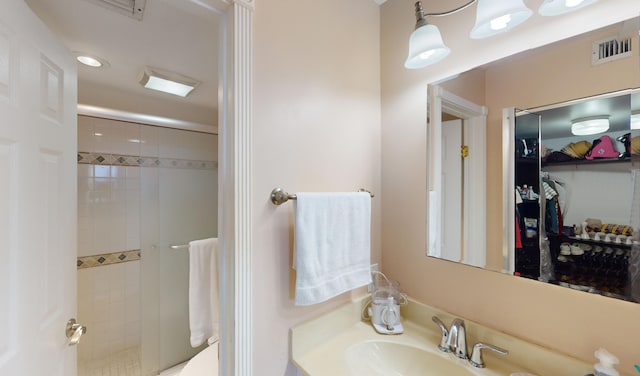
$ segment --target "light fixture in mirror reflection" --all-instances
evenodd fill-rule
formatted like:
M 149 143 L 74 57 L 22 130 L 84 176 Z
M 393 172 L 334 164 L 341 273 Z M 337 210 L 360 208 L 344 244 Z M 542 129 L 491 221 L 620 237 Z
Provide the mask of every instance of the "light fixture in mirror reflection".
M 631 129 L 634 114 L 640 113 L 640 96 L 635 89 L 640 87 L 640 57 L 635 52 L 592 64 L 592 53 L 597 53 L 602 43 L 632 40 L 633 47 L 638 45 L 638 18 L 626 21 L 493 62 L 429 86 L 428 131 L 428 198 L 427 255 L 492 270 L 628 300 L 640 301 L 640 278 L 627 272 L 635 267 L 640 270 L 640 246 L 632 242 L 640 237 L 640 224 L 633 220 L 632 199 L 640 194 L 632 189 L 633 177 L 640 167 L 639 161 L 632 162 L 628 149 L 634 136 L 640 136 L 640 131 Z M 498 208 L 485 207 L 486 197 L 496 197 L 499 191 L 502 196 L 502 247 L 487 248 L 486 219 L 500 217 Z M 577 136 L 571 134 L 572 120 L 606 116 L 610 129 L 598 134 Z M 600 269 L 586 270 L 579 279 L 576 270 L 584 271 L 584 262 L 599 263 L 587 256 L 595 255 L 611 257 L 602 260 Z M 516 170 L 516 148 L 530 166 Z M 536 250 L 517 253 L 516 237 Z M 502 170 L 502 181 L 486 180 L 487 172 Z M 564 188 L 564 201 L 547 207 L 547 197 L 560 196 Z M 490 138 L 487 150 L 486 133 L 495 135 L 502 131 L 502 141 Z M 547 157 L 562 159 L 563 154 L 567 161 L 551 166 Z M 466 146 L 472 159 L 460 157 L 460 148 Z M 515 117 L 515 108 L 529 109 Z M 547 236 L 548 230 L 556 234 L 555 238 Z M 516 231 L 516 206 L 519 214 Z M 493 154 L 504 156 L 485 159 Z M 544 192 L 547 185 L 554 189 Z

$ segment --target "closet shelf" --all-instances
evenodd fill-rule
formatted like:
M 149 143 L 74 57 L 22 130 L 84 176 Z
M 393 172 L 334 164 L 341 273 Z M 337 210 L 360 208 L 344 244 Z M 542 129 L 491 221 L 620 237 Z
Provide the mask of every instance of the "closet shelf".
M 606 164 L 610 164 L 614 163 L 616 164 L 625 162 L 630 163 L 632 158 L 626 157 L 624 158 L 619 158 L 597 159 L 590 160 L 582 159 L 578 159 L 570 161 L 562 162 L 550 162 L 542 161 L 542 167 L 557 166 L 570 166 L 587 165 Z
M 560 237 L 568 241 L 575 242 L 579 242 L 592 245 L 596 245 L 609 247 L 614 248 L 631 249 L 632 245 L 621 243 L 598 241 L 591 239 L 583 239 L 579 237 L 562 235 Z

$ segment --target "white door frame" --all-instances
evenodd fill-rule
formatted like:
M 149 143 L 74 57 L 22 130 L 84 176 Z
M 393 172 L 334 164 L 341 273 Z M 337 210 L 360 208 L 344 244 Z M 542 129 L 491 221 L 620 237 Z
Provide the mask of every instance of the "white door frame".
M 509 107 L 502 110 L 502 159 L 503 182 L 502 197 L 506 199 L 503 204 L 502 227 L 503 236 L 502 253 L 502 272 L 508 274 L 513 274 L 515 270 L 515 166 L 515 141 L 515 123 L 516 111 L 515 107 Z
M 252 47 L 254 0 L 189 0 L 216 13 L 221 17 L 220 40 L 220 83 L 219 114 L 217 131 L 219 135 L 219 211 L 218 215 L 220 246 L 220 300 L 221 304 L 220 321 L 220 375 L 252 376 L 252 296 L 251 292 L 252 270 L 251 262 L 252 188 L 251 184 L 252 172 Z M 155 125 L 208 132 L 212 132 L 211 126 L 123 112 L 93 106 L 79 105 L 79 113 L 92 116 L 105 117 L 120 120 L 150 123 Z
M 469 146 L 469 153 L 474 156 L 465 161 L 465 194 L 464 238 L 465 250 L 462 257 L 462 262 L 469 265 L 485 267 L 486 261 L 486 119 L 488 111 L 487 107 L 478 105 L 447 91 L 438 85 L 430 85 L 428 91 L 428 138 L 427 142 L 428 152 L 428 185 L 428 238 L 427 255 L 439 257 L 441 254 L 443 213 L 442 202 L 442 167 L 443 153 L 441 145 L 442 135 L 442 113 L 445 112 L 463 119 L 465 143 Z

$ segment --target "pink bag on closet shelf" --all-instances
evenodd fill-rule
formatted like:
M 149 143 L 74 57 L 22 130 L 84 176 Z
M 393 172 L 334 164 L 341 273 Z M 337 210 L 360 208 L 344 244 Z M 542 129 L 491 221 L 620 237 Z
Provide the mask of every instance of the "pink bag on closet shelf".
M 614 148 L 613 143 L 610 137 L 606 135 L 602 135 L 598 140 L 594 140 L 592 148 L 591 148 L 584 158 L 588 160 L 610 158 L 619 158 L 619 152 Z

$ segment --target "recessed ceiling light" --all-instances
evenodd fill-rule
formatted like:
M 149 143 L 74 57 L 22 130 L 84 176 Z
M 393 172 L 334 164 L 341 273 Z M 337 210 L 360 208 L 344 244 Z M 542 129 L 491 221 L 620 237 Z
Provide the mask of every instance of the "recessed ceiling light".
M 109 66 L 109 63 L 104 59 L 91 54 L 86 53 L 82 52 L 75 52 L 76 57 L 77 61 L 87 66 L 95 68 L 105 68 Z
M 573 135 L 591 135 L 601 133 L 607 131 L 609 128 L 609 116 L 595 116 L 593 117 L 584 118 L 572 120 L 572 124 L 571 131 Z
M 145 67 L 142 72 L 139 81 L 141 85 L 148 89 L 159 91 L 183 97 L 185 97 L 201 83 L 194 79 L 177 73 L 161 70 L 155 68 Z

